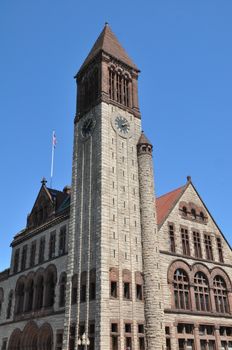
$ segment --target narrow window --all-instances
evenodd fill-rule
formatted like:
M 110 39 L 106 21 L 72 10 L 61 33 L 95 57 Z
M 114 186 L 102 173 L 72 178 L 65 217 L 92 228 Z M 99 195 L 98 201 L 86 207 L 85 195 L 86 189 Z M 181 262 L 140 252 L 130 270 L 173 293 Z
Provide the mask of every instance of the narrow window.
M 56 348 L 54 349 L 58 350 L 62 350 L 63 336 L 63 331 L 57 331 L 56 338 Z
M 77 274 L 73 275 L 72 280 L 72 304 L 76 304 L 77 302 L 77 275 L 75 275 Z
M 142 300 L 143 298 L 143 289 L 141 284 L 136 284 L 136 299 L 138 300 Z
M 56 237 L 56 233 L 54 230 L 53 233 L 52 231 L 50 235 L 49 248 L 49 259 L 53 258 L 54 256 L 55 258 L 55 253 Z
M 65 253 L 66 243 L 66 226 L 62 226 L 64 227 L 61 227 L 60 231 L 59 240 L 59 255 L 63 255 Z
M 130 283 L 128 282 L 124 282 L 123 285 L 123 295 L 125 299 L 130 299 Z
M 200 237 L 200 233 L 198 232 L 193 231 L 193 236 L 194 250 L 194 254 L 196 258 L 202 258 L 202 253 L 201 244 Z
M 64 307 L 65 305 L 65 301 L 66 285 L 66 274 L 63 274 L 60 279 L 60 290 L 59 301 L 59 305 L 60 307 Z
M 192 219 L 196 220 L 196 210 L 195 209 L 191 209 L 191 211 Z
M 209 260 L 213 260 L 213 257 L 212 244 L 210 235 L 206 234 L 204 235 L 204 239 L 206 254 L 206 259 Z
M 13 295 L 13 291 L 10 291 L 9 295 L 8 296 L 8 301 L 7 310 L 6 317 L 7 319 L 11 318 L 12 309 Z
M 217 245 L 218 251 L 219 261 L 223 263 L 224 261 L 223 252 L 221 238 L 219 237 L 217 237 Z
M 116 323 L 111 323 L 111 349 L 114 350 L 118 350 L 118 324 Z
M 111 297 L 116 298 L 117 298 L 117 282 L 115 281 L 111 281 Z
M 30 258 L 30 267 L 33 267 L 35 264 L 36 248 L 36 241 L 34 241 L 31 243 Z
M 186 217 L 187 217 L 187 208 L 184 206 L 183 205 L 182 212 L 183 216 Z
M 45 245 L 45 237 L 41 237 L 40 239 L 39 252 L 39 264 L 43 263 L 44 261 Z
M 22 250 L 21 265 L 21 270 L 25 270 L 26 266 L 27 256 L 27 245 L 26 245 L 22 247 L 24 248 Z
M 189 237 L 188 230 L 183 228 L 181 228 L 181 232 L 182 244 L 183 254 L 189 256 L 190 256 L 190 252 Z
M 205 221 L 205 217 L 203 212 L 201 210 L 200 215 L 200 219 L 203 223 Z
M 19 248 L 17 249 L 16 250 L 14 256 L 13 271 L 13 273 L 17 273 L 18 272 L 19 264 L 19 256 L 20 252 Z
M 175 253 L 175 240 L 174 231 L 174 227 L 173 225 L 169 225 L 169 231 L 170 247 L 170 251 L 174 253 Z
M 86 285 L 84 284 L 81 285 L 81 290 L 80 301 L 82 302 L 86 302 Z
M 96 295 L 96 287 L 95 282 L 91 282 L 90 285 L 90 300 L 94 300 Z

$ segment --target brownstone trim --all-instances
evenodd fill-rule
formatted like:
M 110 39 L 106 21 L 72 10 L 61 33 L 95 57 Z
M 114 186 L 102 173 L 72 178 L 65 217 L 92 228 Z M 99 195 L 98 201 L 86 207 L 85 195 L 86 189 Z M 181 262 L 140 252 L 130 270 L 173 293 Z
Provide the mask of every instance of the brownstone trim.
M 182 269 L 186 272 L 189 277 L 189 281 L 190 279 L 191 268 L 189 264 L 182 260 L 176 260 L 172 262 L 171 262 L 168 268 L 167 277 L 168 283 L 171 284 L 173 283 L 174 274 L 177 269 Z
M 161 255 L 162 254 L 174 256 L 178 258 L 182 258 L 190 260 L 194 260 L 198 262 L 198 261 L 207 262 L 215 265 L 224 266 L 232 268 L 232 265 L 219 262 L 214 260 L 214 261 L 201 258 L 196 258 L 193 256 L 186 256 L 182 254 L 169 252 L 169 251 L 160 250 Z

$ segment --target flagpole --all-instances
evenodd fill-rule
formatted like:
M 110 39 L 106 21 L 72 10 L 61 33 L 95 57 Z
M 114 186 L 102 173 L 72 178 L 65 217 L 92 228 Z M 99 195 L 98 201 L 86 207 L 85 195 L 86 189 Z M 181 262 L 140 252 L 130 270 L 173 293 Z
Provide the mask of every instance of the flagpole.
M 51 167 L 50 182 L 50 188 L 52 188 L 53 171 L 54 169 L 54 158 L 55 142 L 55 131 L 53 131 L 52 136 L 52 152 L 51 163 Z

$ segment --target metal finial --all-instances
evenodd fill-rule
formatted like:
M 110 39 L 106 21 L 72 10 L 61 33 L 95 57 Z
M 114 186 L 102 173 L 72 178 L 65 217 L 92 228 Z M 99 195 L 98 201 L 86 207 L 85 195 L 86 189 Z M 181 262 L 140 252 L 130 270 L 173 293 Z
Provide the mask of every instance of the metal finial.
M 41 184 L 44 186 L 46 186 L 47 181 L 45 177 L 43 177 L 41 181 Z
M 191 176 L 187 176 L 187 182 L 191 182 Z

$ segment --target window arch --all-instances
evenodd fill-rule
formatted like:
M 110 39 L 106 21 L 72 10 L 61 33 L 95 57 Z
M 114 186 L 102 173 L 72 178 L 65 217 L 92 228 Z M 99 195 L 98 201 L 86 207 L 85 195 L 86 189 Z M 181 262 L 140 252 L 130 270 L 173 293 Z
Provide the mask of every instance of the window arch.
M 209 311 L 211 310 L 210 297 L 210 293 L 208 280 L 206 276 L 203 272 L 197 272 L 194 277 L 194 289 L 195 301 L 196 309 L 200 311 Z
M 20 348 L 21 336 L 21 332 L 19 328 L 18 328 L 16 329 L 12 332 L 12 333 L 10 337 L 8 346 L 8 350 L 19 350 Z
M 228 293 L 225 281 L 224 280 L 220 275 L 216 275 L 213 280 L 213 284 L 214 296 L 216 311 L 222 313 L 228 313 L 230 312 L 229 307 L 228 297 Z
M 67 277 L 65 272 L 63 273 L 62 273 L 60 277 L 59 288 L 59 305 L 60 307 L 64 307 L 65 305 L 65 299 L 66 287 Z
M 175 271 L 173 281 L 174 297 L 175 307 L 179 309 L 183 309 L 188 310 L 190 309 L 190 292 L 189 279 L 187 273 L 182 269 L 178 269 Z

